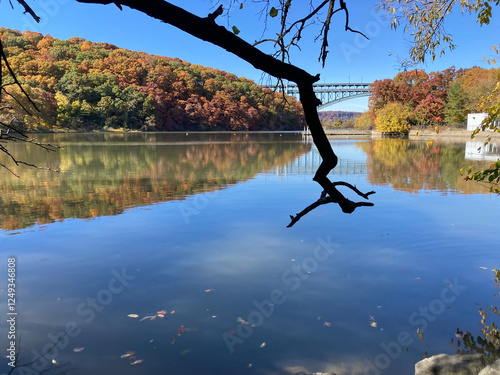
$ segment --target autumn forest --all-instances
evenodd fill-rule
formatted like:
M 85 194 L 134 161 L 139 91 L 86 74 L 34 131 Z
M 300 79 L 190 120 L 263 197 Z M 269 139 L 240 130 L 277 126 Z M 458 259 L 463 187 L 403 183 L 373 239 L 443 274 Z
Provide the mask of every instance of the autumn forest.
M 0 37 L 11 66 L 25 89 L 42 111 L 28 110 L 31 104 L 16 89 L 15 85 L 9 86 L 10 96 L 6 96 L 7 104 L 12 107 L 11 113 L 26 130 L 73 130 L 77 131 L 100 130 L 207 130 L 301 130 L 305 125 L 301 104 L 295 99 L 262 87 L 251 80 L 215 69 L 192 64 L 179 59 L 126 50 L 107 43 L 95 43 L 76 37 L 62 40 L 30 31 L 21 32 L 0 27 Z M 401 72 L 394 77 L 375 81 L 370 86 L 372 94 L 369 100 L 368 111 L 364 113 L 336 111 L 320 112 L 321 121 L 326 128 L 354 128 L 404 132 L 415 126 L 433 127 L 443 125 L 462 127 L 468 113 L 481 111 L 481 102 L 494 88 L 499 78 L 499 69 L 485 69 L 477 67 L 458 70 L 453 67 L 441 71 L 428 73 L 421 69 Z
M 176 58 L 157 56 L 122 49 L 108 43 L 94 43 L 75 37 L 65 40 L 60 40 L 47 35 L 28 31 L 22 32 L 0 27 L 0 37 L 11 66 L 26 90 L 41 109 L 40 114 L 33 111 L 34 117 L 27 115 L 23 108 L 29 109 L 30 105 L 17 94 L 13 84 L 9 92 L 21 102 L 7 96 L 7 105 L 11 105 L 14 113 L 27 130 L 53 130 L 60 129 L 83 130 L 122 129 L 131 130 L 269 130 L 300 129 L 304 126 L 301 106 L 296 100 L 262 87 L 250 80 L 219 70 L 191 64 Z

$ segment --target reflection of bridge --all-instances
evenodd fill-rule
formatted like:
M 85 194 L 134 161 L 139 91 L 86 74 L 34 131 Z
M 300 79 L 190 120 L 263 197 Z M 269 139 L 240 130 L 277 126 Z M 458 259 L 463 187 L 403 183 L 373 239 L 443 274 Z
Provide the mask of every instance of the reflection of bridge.
M 354 98 L 370 96 L 371 92 L 369 88 L 370 83 L 320 83 L 312 85 L 316 94 L 323 104 L 318 107 L 319 110 L 323 109 L 333 104 Z M 287 95 L 299 97 L 299 90 L 297 85 L 288 83 L 283 86 L 280 86 L 276 89 L 280 92 L 284 91 Z M 277 87 L 276 86 L 267 85 L 262 87 L 273 89 Z
M 317 170 L 322 161 L 322 159 L 316 148 L 313 148 L 310 152 L 298 158 L 294 161 L 284 166 L 278 167 L 274 167 L 269 173 L 283 177 L 290 175 L 313 176 Z M 368 174 L 366 164 L 364 161 L 344 159 L 340 158 L 337 166 L 329 173 L 335 175 L 343 175 L 341 176 L 360 174 Z

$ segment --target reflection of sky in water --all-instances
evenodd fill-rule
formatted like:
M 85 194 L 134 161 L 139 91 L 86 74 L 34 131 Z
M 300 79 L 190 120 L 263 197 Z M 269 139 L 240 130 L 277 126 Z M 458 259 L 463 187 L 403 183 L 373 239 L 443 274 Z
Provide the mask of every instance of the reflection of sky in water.
M 497 197 L 482 195 L 442 195 L 438 191 L 412 195 L 386 186 L 369 186 L 364 175 L 348 175 L 346 179 L 363 190 L 376 189 L 373 208 L 360 208 L 352 215 L 341 214 L 338 206 L 322 206 L 305 217 L 292 229 L 287 229 L 288 215 L 296 213 L 319 197 L 320 190 L 310 177 L 291 172 L 285 179 L 273 170 L 224 190 L 128 211 L 122 215 L 91 220 L 72 220 L 24 230 L 20 234 L 0 237 L 0 247 L 4 256 L 17 255 L 19 328 L 27 361 L 32 359 L 31 349 L 41 350 L 49 341 L 47 334 L 61 332 L 67 322 L 76 322 L 80 331 L 55 358 L 60 362 L 70 361 L 75 374 L 149 374 L 156 373 L 189 374 L 201 372 L 205 374 L 287 374 L 302 371 L 331 371 L 340 374 L 362 374 L 402 332 L 408 332 L 410 344 L 401 351 L 382 374 L 410 373 L 423 354 L 452 353 L 457 349 L 449 344 L 457 327 L 478 334 L 480 326 L 477 305 L 488 306 L 493 302 L 492 268 L 498 267 L 498 257 L 491 245 L 496 242 L 499 218 Z M 274 306 L 274 312 L 229 354 L 222 335 L 238 327 L 237 317 L 247 318 L 257 309 L 254 303 L 267 300 L 275 289 L 281 290 L 287 300 Z M 422 315 L 414 315 L 421 308 L 429 308 L 449 282 L 454 285 L 456 280 L 467 287 L 438 314 L 432 315 L 421 341 L 415 331 L 423 325 Z M 86 301 L 99 295 L 104 296 L 114 270 L 135 276 L 121 293 L 112 294 L 112 301 L 88 323 L 90 309 Z M 296 290 L 292 290 L 291 276 L 297 286 L 296 268 L 309 264 L 320 239 L 335 243 L 334 252 L 324 260 L 316 262 L 311 273 L 304 276 Z M 166 319 L 139 322 L 126 314 L 151 315 L 162 309 L 176 311 Z M 362 163 L 364 154 L 354 147 L 345 146 L 345 159 Z M 145 362 L 136 366 L 119 356 L 131 350 Z M 170 343 L 180 325 L 197 328 L 197 332 L 186 332 Z M 3 312 L 6 299 L 5 290 L 0 295 Z M 80 354 L 72 352 L 75 347 L 86 347 Z M 377 321 L 377 327 L 370 326 L 370 315 Z

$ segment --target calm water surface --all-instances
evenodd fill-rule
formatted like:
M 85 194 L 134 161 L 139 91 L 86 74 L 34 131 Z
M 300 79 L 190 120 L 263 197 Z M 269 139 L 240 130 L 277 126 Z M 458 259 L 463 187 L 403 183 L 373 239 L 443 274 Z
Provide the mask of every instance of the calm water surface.
M 348 374 L 414 374 L 414 364 L 427 355 L 454 353 L 464 345 L 455 335 L 457 329 L 479 337 L 482 326 L 478 309 L 497 303 L 498 289 L 492 269 L 499 267 L 498 230 L 500 221 L 499 196 L 489 195 L 484 187 L 463 181 L 458 168 L 496 161 L 497 145 L 480 154 L 474 144 L 437 142 L 428 147 L 425 142 L 401 140 L 332 140 L 341 161 L 331 179 L 348 181 L 363 191 L 375 190 L 374 207 L 357 209 L 353 215 L 344 215 L 336 205 L 324 205 L 303 218 L 291 229 L 286 229 L 290 217 L 317 199 L 322 191 L 311 179 L 321 159 L 313 145 L 295 134 L 136 134 L 52 135 L 45 138 L 64 147 L 55 154 L 19 145 L 13 149 L 18 157 L 60 170 L 59 174 L 45 170 L 17 169 L 20 179 L 0 170 L 0 269 L 6 269 L 8 256 L 17 258 L 16 334 L 22 336 L 20 363 L 33 363 L 12 373 L 33 374 L 52 368 L 50 373 L 89 374 L 293 374 L 302 371 Z M 0 285 L 0 309 L 7 318 L 6 271 Z M 6 324 L 0 325 L 0 341 L 4 354 L 8 346 Z M 0 373 L 8 373 L 7 359 L 1 358 Z

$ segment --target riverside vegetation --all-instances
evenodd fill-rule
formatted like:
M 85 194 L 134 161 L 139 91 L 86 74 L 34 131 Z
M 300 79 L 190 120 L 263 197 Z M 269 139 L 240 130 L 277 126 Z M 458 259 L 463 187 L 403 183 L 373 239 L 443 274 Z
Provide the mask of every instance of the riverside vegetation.
M 132 130 L 266 130 L 301 129 L 304 125 L 302 108 L 298 102 L 268 89 L 264 89 L 251 80 L 218 70 L 188 63 L 179 59 L 152 55 L 142 52 L 129 51 L 107 43 L 95 43 L 76 37 L 61 41 L 48 35 L 28 31 L 22 32 L 0 27 L 0 38 L 11 66 L 25 89 L 42 111 L 30 117 L 22 108 L 31 108 L 26 98 L 19 94 L 14 85 L 6 87 L 12 96 L 6 95 L 4 105 L 13 107 L 8 116 L 16 116 L 26 130 L 57 130 L 61 129 L 82 130 L 123 129 Z
M 218 70 L 188 63 L 179 59 L 126 50 L 107 43 L 95 43 L 76 37 L 64 40 L 28 31 L 22 32 L 0 27 L 0 37 L 11 66 L 26 90 L 43 111 L 31 117 L 21 110 L 30 105 L 18 94 L 18 101 L 6 96 L 6 104 L 13 108 L 9 114 L 18 118 L 27 130 L 104 130 L 108 129 L 147 130 L 287 130 L 302 129 L 305 124 L 301 104 L 294 99 L 261 87 L 251 80 Z M 336 111 L 319 113 L 326 128 L 375 128 L 380 131 L 405 132 L 416 125 L 434 128 L 439 125 L 462 126 L 468 113 L 481 111 L 480 105 L 496 86 L 500 70 L 475 67 L 457 70 L 452 67 L 442 71 L 427 73 L 421 69 L 402 72 L 392 79 L 377 80 L 370 86 L 372 94 L 369 100 L 369 111 L 362 113 Z M 11 92 L 14 96 L 16 89 L 12 86 Z

